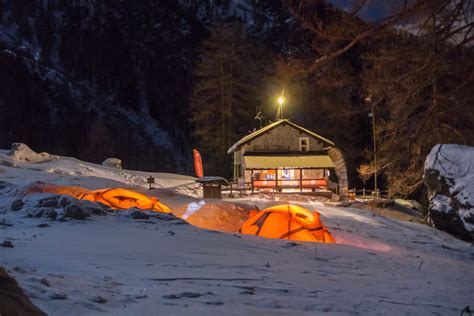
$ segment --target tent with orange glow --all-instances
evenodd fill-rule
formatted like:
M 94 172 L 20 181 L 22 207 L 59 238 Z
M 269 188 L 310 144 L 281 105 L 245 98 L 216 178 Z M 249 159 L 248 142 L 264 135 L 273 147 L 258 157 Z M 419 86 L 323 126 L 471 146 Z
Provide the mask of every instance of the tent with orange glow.
M 91 191 L 81 187 L 73 186 L 60 186 L 48 183 L 38 182 L 27 190 L 26 194 L 41 193 L 48 193 L 64 195 L 68 195 L 80 200 L 84 200 L 101 203 L 110 207 L 113 209 L 126 209 L 134 207 L 145 210 L 151 210 L 155 212 L 167 213 L 171 213 L 170 209 L 156 198 L 128 189 L 122 188 L 110 188 Z
M 320 214 L 317 212 L 312 212 L 302 207 L 294 205 L 279 205 L 265 209 L 250 217 L 240 228 L 240 233 L 245 234 L 255 235 L 263 237 L 314 242 L 331 243 L 335 243 L 335 240 L 320 220 Z
M 110 188 L 106 189 L 103 189 L 86 192 L 77 198 L 84 200 L 101 203 L 115 209 L 128 209 L 134 207 L 146 210 L 151 210 L 156 212 L 171 213 L 171 211 L 168 207 L 161 203 L 156 198 L 150 197 L 138 192 L 121 188 Z

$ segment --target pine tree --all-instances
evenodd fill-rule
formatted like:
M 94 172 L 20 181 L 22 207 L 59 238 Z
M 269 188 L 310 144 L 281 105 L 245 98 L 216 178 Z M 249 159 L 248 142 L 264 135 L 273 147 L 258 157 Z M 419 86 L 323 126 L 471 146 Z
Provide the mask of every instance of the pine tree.
M 242 24 L 236 23 L 218 24 L 202 46 L 202 59 L 195 72 L 194 78 L 195 82 L 192 94 L 190 109 L 190 121 L 195 126 L 194 135 L 203 154 L 206 169 L 213 173 L 225 176 L 230 176 L 231 157 L 227 153 L 228 148 L 236 141 L 255 126 L 254 116 L 256 107 L 259 103 L 259 87 L 262 83 L 262 71 L 258 56 L 257 49 L 248 41 L 244 37 Z

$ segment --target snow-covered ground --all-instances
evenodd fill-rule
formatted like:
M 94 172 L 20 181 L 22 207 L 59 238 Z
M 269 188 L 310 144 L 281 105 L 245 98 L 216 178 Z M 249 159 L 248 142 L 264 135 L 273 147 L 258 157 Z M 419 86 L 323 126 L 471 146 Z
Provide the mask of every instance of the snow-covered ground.
M 116 170 L 67 158 L 56 157 L 46 162 L 34 163 L 7 155 L 7 151 L 0 151 L 0 242 L 11 240 L 15 248 L 0 248 L 0 264 L 9 270 L 37 306 L 51 315 L 91 315 L 108 313 L 114 315 L 167 315 L 172 314 L 207 315 L 310 315 L 326 313 L 332 315 L 426 315 L 459 315 L 464 307 L 473 303 L 474 287 L 474 247 L 425 225 L 398 221 L 386 218 L 365 210 L 324 205 L 318 202 L 299 203 L 312 210 L 319 210 L 323 221 L 340 244 L 328 244 L 293 242 L 205 230 L 187 224 L 180 220 L 151 219 L 138 221 L 121 216 L 94 216 L 91 220 L 62 222 L 26 217 L 24 211 L 12 212 L 10 206 L 29 184 L 40 181 L 66 185 L 78 185 L 93 189 L 116 186 L 129 187 L 141 190 L 147 188 L 146 179 L 151 173 Z M 157 179 L 158 190 L 147 191 L 175 210 L 179 217 L 189 209 L 189 203 L 200 201 L 184 194 L 199 195 L 192 177 L 167 174 L 153 174 Z M 227 202 L 256 204 L 260 209 L 283 201 L 234 199 Z M 44 228 L 37 224 L 50 224 Z
M 424 179 L 428 189 L 430 205 L 430 216 L 436 226 L 440 228 L 453 233 L 470 234 L 474 235 L 474 147 L 455 144 L 439 144 L 433 147 L 425 162 L 425 168 Z

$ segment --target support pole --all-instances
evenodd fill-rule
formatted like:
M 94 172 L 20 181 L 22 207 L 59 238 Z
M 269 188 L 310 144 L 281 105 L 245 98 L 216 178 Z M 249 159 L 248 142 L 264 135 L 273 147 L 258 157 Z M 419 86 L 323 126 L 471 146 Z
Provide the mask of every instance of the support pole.
M 303 188 L 303 176 L 302 172 L 303 174 L 303 169 L 301 168 L 299 169 L 300 173 L 300 192 L 302 192 Z
M 251 184 L 251 193 L 254 193 L 254 182 L 255 180 L 254 175 L 254 171 L 252 168 L 251 173 L 251 178 L 250 176 Z M 245 186 L 245 180 L 244 182 L 244 188 Z
M 278 169 L 275 169 L 275 190 L 278 190 Z
M 377 156 L 376 137 L 376 129 L 375 112 L 375 108 L 372 104 L 372 115 L 373 135 L 373 139 L 374 159 L 374 188 L 375 194 L 378 198 L 378 194 L 377 175 Z

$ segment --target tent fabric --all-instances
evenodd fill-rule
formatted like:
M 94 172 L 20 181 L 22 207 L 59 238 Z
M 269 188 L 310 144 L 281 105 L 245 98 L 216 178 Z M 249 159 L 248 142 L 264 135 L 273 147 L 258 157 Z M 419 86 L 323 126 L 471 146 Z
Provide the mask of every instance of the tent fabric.
M 334 238 L 320 220 L 320 214 L 317 212 L 312 212 L 302 207 L 294 205 L 279 205 L 265 209 L 250 217 L 247 221 L 243 223 L 239 232 L 243 234 L 255 235 L 268 238 L 272 238 L 294 240 L 313 242 L 332 243 L 336 243 Z
M 139 192 L 121 188 L 108 188 L 110 189 L 105 189 L 90 191 L 87 192 L 78 197 L 80 200 L 84 200 L 101 203 L 116 209 L 128 209 L 134 207 L 146 210 L 150 210 L 163 213 L 171 213 L 171 210 L 157 199 L 152 197 L 151 198 Z
M 276 156 L 260 155 L 262 156 L 254 155 L 250 156 L 244 156 L 245 169 L 265 169 L 288 168 L 334 168 L 335 166 L 331 158 L 327 155 L 310 155 L 288 156 Z
M 80 200 L 85 200 L 93 202 L 98 202 L 108 206 L 114 209 L 126 209 L 134 207 L 145 210 L 151 210 L 156 212 L 169 213 L 173 212 L 167 206 L 161 203 L 158 199 L 129 189 L 119 188 L 110 188 L 95 190 L 89 190 L 85 188 L 76 186 L 61 186 L 49 183 L 38 182 L 32 186 L 27 190 L 27 194 L 40 193 L 50 193 L 60 195 L 68 195 Z

